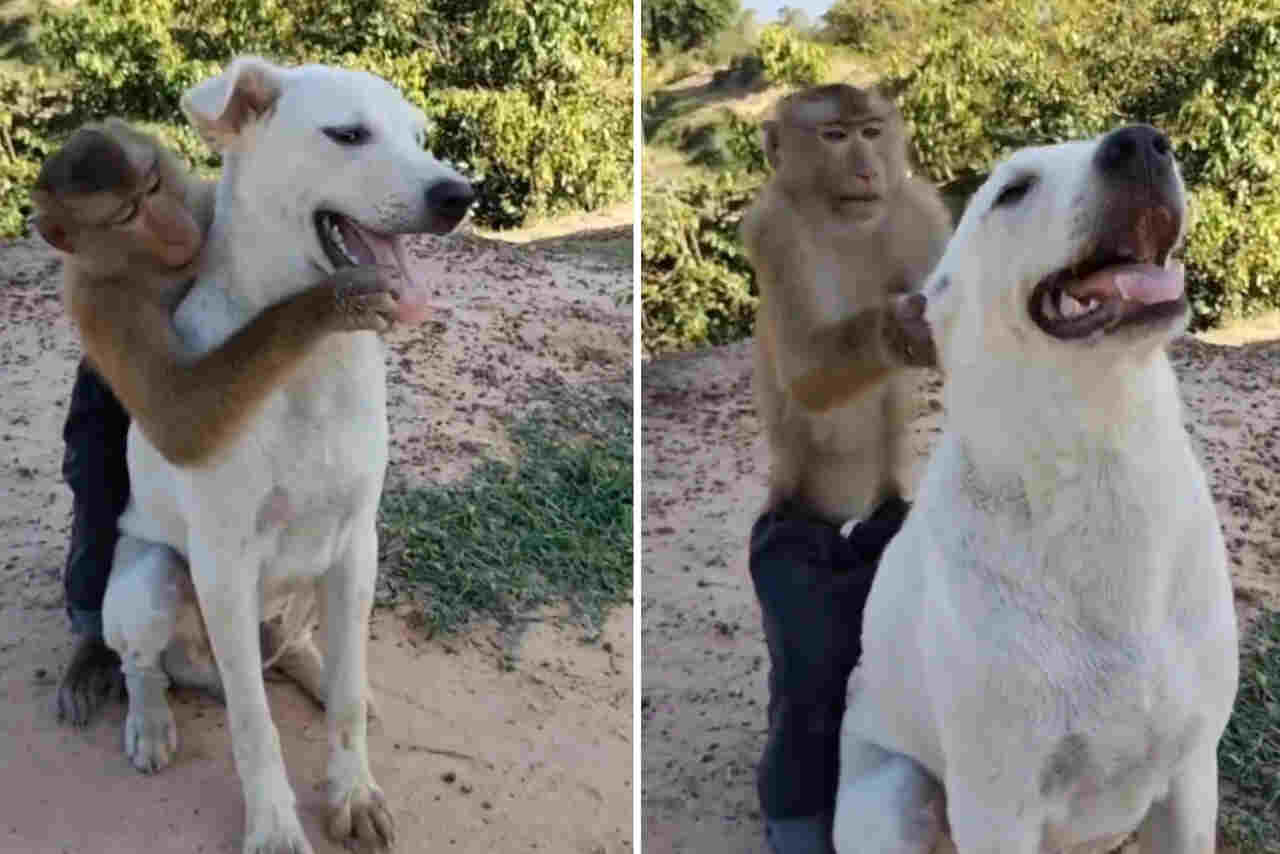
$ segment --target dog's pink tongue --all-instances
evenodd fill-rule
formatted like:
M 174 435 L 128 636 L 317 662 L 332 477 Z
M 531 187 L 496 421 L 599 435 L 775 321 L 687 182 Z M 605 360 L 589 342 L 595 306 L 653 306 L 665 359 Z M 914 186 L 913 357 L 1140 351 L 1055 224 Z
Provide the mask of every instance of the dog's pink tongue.
M 422 324 L 429 312 L 429 296 L 425 272 L 410 253 L 408 246 L 409 235 L 402 235 L 392 237 L 395 258 L 404 280 L 403 290 L 400 295 L 397 321 L 413 325 Z
M 1076 298 L 1093 295 L 1117 295 L 1128 301 L 1144 304 L 1152 304 L 1176 300 L 1182 295 L 1184 287 L 1183 267 L 1177 263 L 1171 268 L 1165 268 L 1150 264 L 1133 264 L 1104 270 L 1087 278 L 1071 291 Z
M 397 268 L 401 272 L 402 281 L 398 283 L 400 289 L 396 315 L 397 322 L 416 326 L 424 321 L 428 313 L 428 291 L 423 271 L 416 268 L 407 246 L 408 234 L 385 236 L 373 233 L 365 229 L 360 229 L 362 237 L 372 252 L 377 265 Z

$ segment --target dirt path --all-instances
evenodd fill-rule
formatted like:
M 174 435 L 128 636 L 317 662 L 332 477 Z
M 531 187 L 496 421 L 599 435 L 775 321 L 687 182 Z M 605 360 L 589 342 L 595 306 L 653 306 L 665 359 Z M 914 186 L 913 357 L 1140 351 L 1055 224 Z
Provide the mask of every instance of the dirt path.
M 642 568 L 642 829 L 645 853 L 766 854 L 754 788 L 754 765 L 764 744 L 767 657 L 746 563 L 747 534 L 763 498 L 767 462 L 750 394 L 750 342 L 647 363 L 642 368 L 643 537 Z M 1173 347 L 1194 444 L 1205 463 L 1227 541 L 1240 611 L 1246 618 L 1257 605 L 1280 606 L 1280 342 L 1228 349 L 1185 338 Z M 926 400 L 912 426 L 920 465 L 941 424 L 940 382 L 935 374 L 921 374 Z
M 0 780 L 7 794 L 0 805 L 0 852 L 102 854 L 146 851 L 239 852 L 244 812 L 233 767 L 223 707 L 193 692 L 175 691 L 173 698 L 182 741 L 174 766 L 151 778 L 134 773 L 121 752 L 122 706 L 82 733 L 54 724 L 49 714 L 56 679 L 68 655 L 70 637 L 62 606 L 61 572 L 69 529 L 69 492 L 60 478 L 60 431 L 79 347 L 58 303 L 55 256 L 35 240 L 0 243 L 0 622 Z M 371 678 L 384 720 L 370 735 L 371 767 L 395 808 L 403 852 L 536 851 L 617 854 L 632 846 L 632 710 L 631 609 L 616 610 L 597 643 L 583 644 L 577 629 L 536 622 L 520 640 L 514 670 L 503 670 L 503 647 L 491 627 L 450 639 L 428 641 L 404 619 L 404 606 L 376 608 L 369 651 Z M 630 317 L 613 299 L 631 284 L 629 227 L 519 247 L 476 238 L 424 243 L 420 250 L 437 262 L 437 315 L 417 330 L 396 330 L 389 339 L 392 450 L 388 486 L 462 476 L 483 457 L 510 453 L 499 418 L 537 398 L 540 384 L 566 383 L 630 389 Z M 317 852 L 340 852 L 323 835 L 324 717 L 291 685 L 273 684 L 267 689 L 304 823 Z

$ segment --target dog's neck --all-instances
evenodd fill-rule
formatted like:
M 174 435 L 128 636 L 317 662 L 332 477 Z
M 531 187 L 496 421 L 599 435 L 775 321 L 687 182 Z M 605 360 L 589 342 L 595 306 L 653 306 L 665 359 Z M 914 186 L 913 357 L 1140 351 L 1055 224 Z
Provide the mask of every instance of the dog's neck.
M 252 205 L 245 203 L 240 171 L 236 157 L 228 153 L 221 179 L 217 185 L 214 217 L 207 240 L 205 273 L 201 275 L 195 289 L 215 289 L 246 319 L 319 279 L 325 271 L 319 271 L 299 248 L 298 225 L 288 211 L 280 211 L 277 216 L 264 216 Z
M 1163 348 L 1124 358 L 1082 381 L 1079 375 L 1048 373 L 1031 360 L 1007 361 L 987 366 L 978 377 L 973 365 L 965 368 L 962 378 L 947 382 L 946 399 L 948 428 L 958 436 L 991 494 L 1023 491 L 1034 509 L 1037 496 L 1051 494 L 1065 482 L 1079 477 L 1083 470 L 1102 461 L 1132 458 L 1166 459 L 1170 443 L 1186 443 L 1176 379 Z

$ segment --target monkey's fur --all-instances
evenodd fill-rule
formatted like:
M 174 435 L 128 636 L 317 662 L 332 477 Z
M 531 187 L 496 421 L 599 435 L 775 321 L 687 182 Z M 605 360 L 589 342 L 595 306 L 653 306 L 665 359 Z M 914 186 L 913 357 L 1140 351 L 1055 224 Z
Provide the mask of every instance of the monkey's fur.
M 898 368 L 933 364 L 935 358 L 919 300 L 912 296 L 941 255 L 951 232 L 951 217 L 933 186 L 908 174 L 905 127 L 896 107 L 875 92 L 838 84 L 815 87 L 781 99 L 774 119 L 764 123 L 764 147 L 774 173 L 744 217 L 742 230 L 748 257 L 756 272 L 761 297 L 756 326 L 755 395 L 772 454 L 769 507 L 789 498 L 834 523 L 867 516 L 888 496 L 903 493 L 909 379 Z
M 86 356 L 159 451 L 174 465 L 199 465 L 230 439 L 271 389 L 277 386 L 323 334 L 341 330 L 385 329 L 394 301 L 373 267 L 344 268 L 307 291 L 267 309 L 222 346 L 202 357 L 189 356 L 173 327 L 171 314 L 194 280 L 204 239 L 214 215 L 214 184 L 194 179 L 162 145 L 116 118 L 81 128 L 43 165 L 32 194 L 37 208 L 35 225 L 48 242 L 63 251 L 64 303 L 80 331 Z M 56 710 L 58 718 L 83 727 L 103 701 L 124 691 L 119 658 L 98 636 L 81 637 L 58 687 Z
M 64 302 L 81 335 L 86 356 L 157 449 L 174 465 L 199 466 L 231 439 L 269 392 L 280 384 L 322 336 L 337 331 L 386 330 L 396 301 L 374 267 L 343 267 L 308 290 L 266 309 L 222 346 L 203 356 L 191 356 L 172 325 L 172 312 L 194 280 L 214 209 L 214 184 L 197 180 L 162 145 L 116 118 L 101 123 L 82 127 L 43 166 L 32 194 L 37 210 L 36 225 L 46 240 L 63 251 Z

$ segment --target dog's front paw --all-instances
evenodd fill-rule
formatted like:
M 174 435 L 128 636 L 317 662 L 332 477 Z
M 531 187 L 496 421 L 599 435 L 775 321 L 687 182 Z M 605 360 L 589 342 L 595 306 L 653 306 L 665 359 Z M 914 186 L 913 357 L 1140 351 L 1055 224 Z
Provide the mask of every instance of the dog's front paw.
M 251 818 L 243 847 L 243 854 L 315 854 L 305 836 L 295 810 L 289 806 L 263 810 L 257 813 Z
M 132 701 L 125 722 L 125 751 L 134 767 L 145 774 L 151 774 L 168 766 L 176 754 L 178 743 L 177 727 L 171 710 L 167 703 L 139 707 Z
M 340 843 L 354 838 L 365 844 L 385 849 L 391 848 L 395 842 L 394 819 L 381 790 L 371 780 L 366 783 L 358 784 L 332 805 L 328 827 L 329 836 Z

